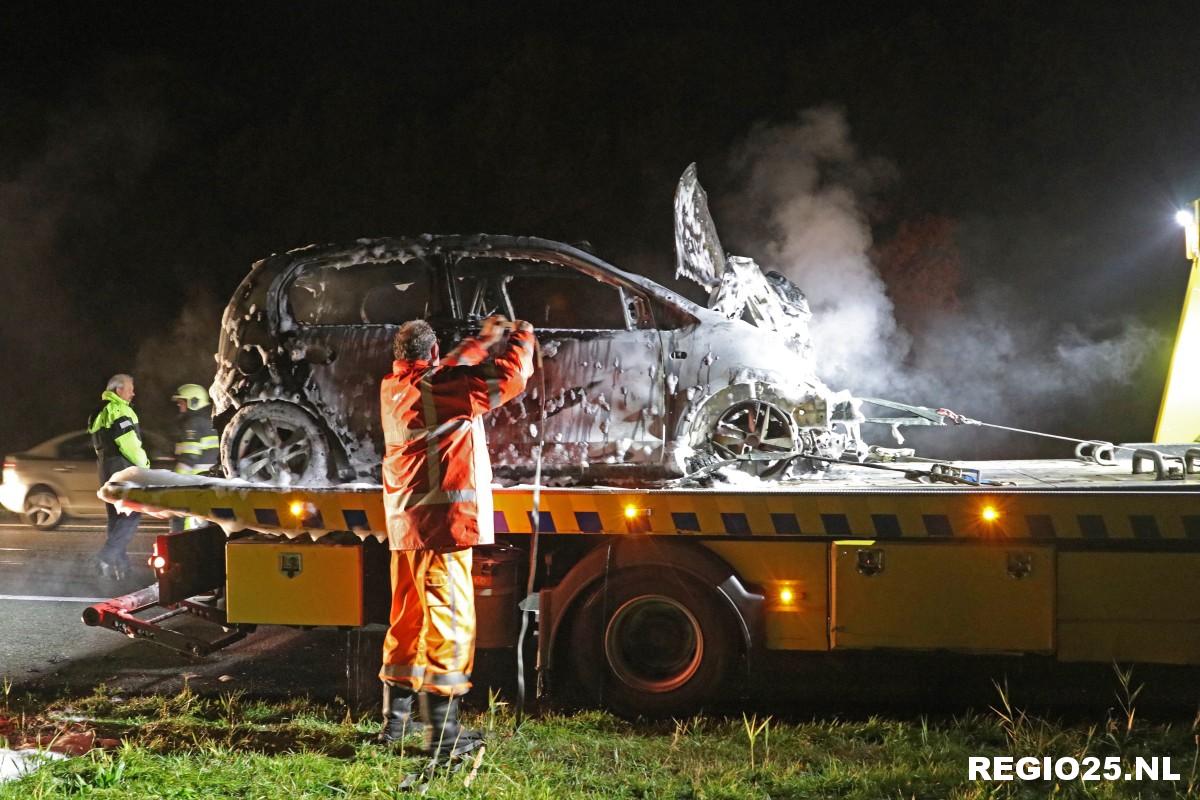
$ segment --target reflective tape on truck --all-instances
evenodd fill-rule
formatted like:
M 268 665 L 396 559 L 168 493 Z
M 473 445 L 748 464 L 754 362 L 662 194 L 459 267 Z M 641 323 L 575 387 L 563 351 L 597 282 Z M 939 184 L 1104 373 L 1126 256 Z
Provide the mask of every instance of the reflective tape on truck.
M 867 537 L 879 539 L 946 539 L 1115 540 L 1200 539 L 1200 513 L 1195 513 L 1195 491 L 1113 490 L 940 489 L 811 491 L 692 489 L 627 490 L 602 488 L 541 489 L 539 527 L 544 534 L 640 534 L 746 537 Z M 110 483 L 104 491 L 135 506 L 206 518 L 232 531 L 245 529 L 316 538 L 336 531 L 350 531 L 362 537 L 386 538 L 382 496 L 378 487 L 294 488 L 153 487 Z M 496 533 L 529 534 L 533 528 L 533 491 L 528 488 L 502 488 L 494 491 L 494 520 Z

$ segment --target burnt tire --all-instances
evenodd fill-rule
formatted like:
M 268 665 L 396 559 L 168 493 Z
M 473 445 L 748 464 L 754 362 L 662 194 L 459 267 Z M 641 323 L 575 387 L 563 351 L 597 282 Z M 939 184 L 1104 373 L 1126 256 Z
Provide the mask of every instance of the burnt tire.
M 276 485 L 301 485 L 324 481 L 328 476 L 329 448 L 323 432 L 318 424 L 307 412 L 292 404 L 273 401 L 243 406 L 229 421 L 223 431 L 220 448 L 221 462 L 228 477 Z
M 22 517 L 26 523 L 39 530 L 52 530 L 60 525 L 66 517 L 60 497 L 53 490 L 43 487 L 39 487 L 30 491 L 26 496 Z
M 592 589 L 577 608 L 570 631 L 568 658 L 577 693 L 588 702 L 602 705 L 623 716 L 657 718 L 687 716 L 716 700 L 739 659 L 739 638 L 733 616 L 716 590 L 685 574 L 670 570 L 634 570 L 621 572 Z
M 797 431 L 794 421 L 788 411 L 788 400 L 776 387 L 764 382 L 731 384 L 707 398 L 694 410 L 685 415 L 684 432 L 681 439 L 687 446 L 683 451 L 688 454 L 679 465 L 684 475 L 709 470 L 716 464 L 725 463 L 746 474 L 765 479 L 777 479 L 786 472 L 798 447 Z M 779 453 L 779 459 L 770 458 Z

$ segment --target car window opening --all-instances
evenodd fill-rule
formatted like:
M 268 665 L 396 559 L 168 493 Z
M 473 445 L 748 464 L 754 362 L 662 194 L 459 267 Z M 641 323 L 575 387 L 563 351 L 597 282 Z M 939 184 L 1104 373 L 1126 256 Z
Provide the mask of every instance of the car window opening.
M 300 271 L 287 291 L 288 304 L 292 315 L 298 324 L 306 326 L 335 325 L 398 325 L 413 318 L 428 318 L 431 313 L 431 299 L 433 295 L 433 271 L 424 260 L 413 259 L 406 262 L 397 261 L 346 268 L 338 266 L 317 266 Z

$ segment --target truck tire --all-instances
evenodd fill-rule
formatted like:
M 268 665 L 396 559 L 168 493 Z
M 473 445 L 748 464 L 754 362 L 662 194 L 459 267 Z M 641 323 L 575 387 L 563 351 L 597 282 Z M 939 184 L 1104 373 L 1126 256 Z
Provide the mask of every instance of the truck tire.
M 229 421 L 222 433 L 220 451 L 222 464 L 228 477 L 276 485 L 301 485 L 326 481 L 329 448 L 319 425 L 308 413 L 296 406 L 285 402 L 271 401 L 243 406 Z
M 627 717 L 676 717 L 690 715 L 717 698 L 738 658 L 740 638 L 730 612 L 720 602 L 716 590 L 679 571 L 623 570 L 607 580 L 601 579 L 579 604 L 569 636 L 569 661 L 579 690 L 586 699 Z

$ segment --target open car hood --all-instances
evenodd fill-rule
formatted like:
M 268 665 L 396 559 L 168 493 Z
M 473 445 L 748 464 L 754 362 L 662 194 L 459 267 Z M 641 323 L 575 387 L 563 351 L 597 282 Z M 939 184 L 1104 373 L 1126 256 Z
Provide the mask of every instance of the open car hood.
M 686 277 L 711 292 L 719 285 L 726 265 L 725 255 L 719 239 L 715 225 L 708 207 L 706 194 L 698 181 L 696 165 L 693 161 L 685 170 L 678 184 L 674 202 L 675 220 L 675 239 L 677 262 L 676 277 Z

